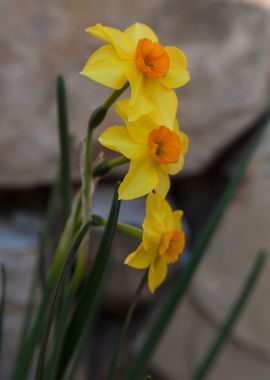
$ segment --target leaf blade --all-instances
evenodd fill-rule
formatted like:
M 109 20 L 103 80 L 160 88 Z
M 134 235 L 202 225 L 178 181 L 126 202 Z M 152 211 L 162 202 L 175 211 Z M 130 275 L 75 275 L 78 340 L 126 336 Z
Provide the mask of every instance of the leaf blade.
M 181 300 L 182 300 L 195 272 L 203 257 L 203 255 L 229 203 L 236 191 L 252 157 L 258 145 L 261 140 L 266 129 L 270 126 L 270 122 L 266 122 L 252 141 L 248 150 L 243 158 L 235 175 L 225 190 L 216 208 L 212 213 L 199 238 L 196 242 L 192 254 L 191 258 L 185 267 L 181 275 L 176 282 L 172 291 L 162 306 L 161 310 L 153 324 L 148 335 L 147 336 L 142 347 L 124 379 L 127 380 L 137 380 L 142 373 L 149 359 L 172 317 L 175 310 Z

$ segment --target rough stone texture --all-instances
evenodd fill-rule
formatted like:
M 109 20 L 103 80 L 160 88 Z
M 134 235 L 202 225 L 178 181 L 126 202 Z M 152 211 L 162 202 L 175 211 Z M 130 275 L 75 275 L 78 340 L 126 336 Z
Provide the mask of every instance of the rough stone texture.
M 270 223 L 270 171 L 269 167 L 270 153 L 269 149 L 270 139 L 270 124 L 268 130 L 237 193 L 232 202 L 209 248 L 206 256 L 194 283 L 193 294 L 197 303 L 210 320 L 220 323 L 225 314 L 229 309 L 239 290 L 259 251 L 264 248 L 269 251 L 270 243 L 269 227 Z M 270 284 L 269 280 L 270 270 L 269 259 L 264 271 L 240 324 L 237 327 L 235 334 L 238 341 L 251 351 L 270 360 L 270 331 L 269 327 L 270 309 L 268 299 L 270 292 Z
M 212 325 L 204 317 L 194 306 L 188 296 L 176 313 L 160 345 L 151 362 L 151 367 L 156 379 L 177 380 L 190 380 L 195 373 L 195 371 L 206 353 L 217 333 L 217 329 Z M 270 364 L 247 352 L 232 341 L 228 341 L 218 359 L 207 377 L 207 380 L 245 380 L 252 380 L 256 379 L 265 380 L 269 380 Z M 249 313 L 248 309 L 243 317 Z M 241 319 L 238 325 L 242 323 Z
M 62 72 L 67 80 L 72 132 L 78 137 L 74 158 L 74 175 L 78 178 L 78 153 L 90 111 L 101 103 L 110 91 L 79 76 L 78 73 L 91 52 L 101 44 L 83 32 L 84 27 L 98 22 L 123 28 L 138 20 L 147 23 L 155 29 L 164 43 L 176 44 L 186 52 L 189 59 L 192 81 L 179 91 L 181 125 L 191 138 L 191 146 L 185 169 L 187 173 L 194 173 L 204 168 L 219 151 L 249 126 L 265 110 L 267 103 L 270 64 L 268 44 L 270 35 L 270 16 L 266 11 L 254 6 L 237 2 L 220 1 L 156 0 L 129 2 L 122 0 L 83 0 L 79 3 L 70 1 L 45 2 L 30 0 L 4 0 L 0 6 L 1 35 L 0 40 L 1 61 L 0 78 L 1 97 L 0 112 L 1 133 L 0 148 L 0 186 L 23 186 L 51 182 L 55 176 L 58 158 L 54 80 L 57 73 Z M 115 118 L 112 113 L 103 126 L 109 126 Z
M 1 379 L 5 380 L 10 378 L 11 373 L 19 340 L 22 323 L 26 309 L 31 281 L 35 268 L 35 263 L 37 247 L 36 240 L 37 229 L 40 225 L 40 221 L 38 217 L 24 213 L 18 213 L 7 220 L 2 217 L 0 223 L 0 262 L 4 264 L 7 272 L 6 299 L 6 303 L 3 329 L 2 358 L 4 365 L 1 365 Z
M 245 2 L 253 4 L 259 5 L 266 8 L 267 10 L 268 8 L 269 10 L 270 6 L 269 0 L 244 0 Z

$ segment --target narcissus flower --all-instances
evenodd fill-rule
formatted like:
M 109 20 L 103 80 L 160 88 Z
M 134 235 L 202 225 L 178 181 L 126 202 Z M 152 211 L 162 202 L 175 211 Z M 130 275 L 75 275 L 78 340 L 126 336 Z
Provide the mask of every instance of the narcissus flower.
M 81 73 L 91 79 L 109 87 L 115 89 L 120 89 L 128 81 L 131 88 L 131 96 L 128 108 L 128 117 L 129 121 L 134 121 L 139 117 L 146 114 L 152 113 L 156 120 L 171 124 L 175 117 L 178 103 L 176 95 L 173 89 L 183 86 L 190 78 L 187 69 L 187 62 L 185 54 L 178 48 L 171 46 L 164 47 L 159 41 L 154 32 L 146 25 L 139 23 L 135 23 L 128 28 L 123 32 L 117 29 L 103 26 L 100 24 L 87 28 L 86 32 L 108 43 L 99 49 L 91 55 Z
M 163 282 L 167 274 L 167 268 L 168 264 L 172 264 L 178 261 L 179 256 L 183 251 L 185 244 L 185 235 L 181 228 L 181 220 L 183 212 L 179 210 L 173 212 L 167 201 L 157 194 L 151 193 L 147 196 L 146 207 L 146 217 L 143 224 L 143 237 L 142 242 L 137 249 L 126 258 L 125 263 L 133 268 L 144 269 L 149 267 L 148 276 L 148 282 L 149 290 L 153 293 L 158 286 Z
M 129 100 L 125 99 L 117 103 L 116 110 L 127 123 L 127 127 L 123 126 L 114 126 L 105 130 L 97 140 L 103 145 L 110 149 L 122 154 L 130 160 L 130 165 L 129 170 L 119 188 L 119 198 L 126 200 L 133 199 L 147 194 L 154 190 L 165 197 L 168 192 L 170 185 L 169 175 L 177 174 L 182 168 L 184 163 L 184 156 L 188 147 L 188 138 L 184 133 L 179 130 L 178 122 L 176 120 L 172 129 L 164 125 L 159 125 L 149 116 L 144 116 L 133 122 L 128 122 L 127 117 L 126 106 Z

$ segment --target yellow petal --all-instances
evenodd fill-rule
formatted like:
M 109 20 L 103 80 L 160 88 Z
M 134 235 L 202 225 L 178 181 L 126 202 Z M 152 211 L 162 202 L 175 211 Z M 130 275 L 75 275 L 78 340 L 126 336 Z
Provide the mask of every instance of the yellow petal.
M 143 144 L 138 144 L 133 140 L 128 132 L 127 128 L 123 126 L 114 126 L 107 129 L 102 133 L 98 139 L 100 144 L 114 151 L 118 152 L 122 154 L 126 157 L 130 159 L 137 159 L 145 155 L 145 148 Z
M 189 143 L 189 139 L 187 135 L 181 131 L 179 131 L 179 135 L 181 142 L 182 150 L 183 154 L 187 154 L 186 153 L 188 149 Z
M 133 52 L 132 46 L 131 42 L 128 37 L 125 33 L 115 28 L 109 27 L 104 26 L 99 23 L 94 26 L 88 27 L 85 31 L 97 38 L 109 43 L 113 46 L 120 58 L 125 59 L 129 59 Z
M 179 133 L 180 129 L 180 127 L 179 122 L 177 118 L 175 118 L 173 125 L 173 131 L 177 133 Z
M 146 154 L 145 157 L 137 161 L 131 161 L 129 170 L 127 174 L 121 184 L 119 188 L 119 199 L 128 200 L 140 197 L 147 194 L 153 190 L 156 186 L 158 181 L 158 177 L 155 166 L 150 158 Z
M 127 28 L 124 32 L 130 39 L 132 41 L 134 49 L 136 48 L 138 40 L 143 38 L 147 38 L 153 42 L 157 42 L 158 40 L 157 36 L 156 35 L 151 28 L 150 29 L 147 25 L 140 23 L 134 23 L 134 24 Z
M 182 227 L 182 223 L 183 211 L 181 210 L 176 210 L 178 211 L 174 211 L 172 215 L 173 219 L 173 229 L 180 230 Z
M 127 80 L 124 74 L 128 69 L 128 65 L 126 61 L 120 60 L 115 51 L 113 47 L 109 45 L 105 45 L 92 54 L 88 60 L 81 73 L 83 75 L 99 83 L 114 89 L 119 89 L 123 87 Z
M 147 198 L 146 203 L 146 217 L 143 224 L 143 241 L 144 247 L 148 249 L 153 244 L 159 244 L 161 237 L 167 230 L 166 222 L 166 218 L 172 214 L 171 208 L 167 201 L 162 198 L 158 193 L 154 194 L 155 193 L 150 193 Z
M 116 104 L 115 109 L 116 111 L 125 122 L 126 122 L 128 130 L 133 139 L 137 142 L 142 143 L 146 143 L 148 140 L 148 136 L 150 132 L 154 129 L 159 127 L 159 125 L 155 123 L 153 119 L 148 115 L 143 116 L 139 118 L 135 121 L 133 122 L 129 122 L 128 119 L 128 108 L 130 100 L 131 99 L 122 99 Z
M 146 82 L 142 89 L 145 93 L 152 105 L 152 111 L 151 116 L 155 122 L 159 125 L 164 125 L 173 130 L 173 125 L 175 120 L 178 103 L 178 100 L 174 90 L 165 87 L 157 80 L 147 78 Z
M 154 293 L 157 287 L 161 285 L 161 284 L 164 280 L 167 274 L 167 264 L 164 262 L 159 258 L 158 257 L 155 261 L 154 260 L 150 266 L 150 268 L 148 274 L 148 283 L 149 289 L 151 293 Z
M 168 173 L 161 168 L 158 170 L 158 174 L 159 178 L 157 187 L 155 189 L 156 192 L 160 194 L 163 198 L 165 198 L 169 190 L 170 186 L 170 179 Z
M 140 244 L 136 251 L 135 251 L 128 256 L 125 261 L 125 264 L 129 265 L 131 267 L 139 269 L 143 269 L 149 267 L 152 261 L 155 254 L 155 251 L 151 250 L 147 250 L 142 246 L 144 245 Z
M 143 115 L 151 113 L 153 109 L 153 103 L 144 89 L 147 81 L 147 78 L 139 71 L 134 63 L 131 69 L 126 72 L 126 78 L 130 84 L 131 92 L 131 96 L 128 109 L 128 120 L 133 121 L 137 119 Z
M 165 49 L 169 56 L 170 60 L 170 64 L 168 72 L 166 76 L 159 79 L 160 83 L 169 88 L 177 88 L 182 86 L 186 84 L 190 79 L 190 75 L 187 69 L 187 60 L 185 54 L 179 49 L 175 47 L 170 46 L 165 48 Z
M 117 102 L 115 106 L 115 110 L 122 119 L 123 119 L 126 125 L 128 122 L 128 110 L 130 99 L 128 98 L 124 98 Z
M 188 148 L 189 142 L 187 135 L 185 135 L 182 131 L 178 131 L 178 133 L 181 143 L 181 149 L 182 147 L 181 153 L 179 157 L 179 159 L 177 163 L 169 164 L 167 165 L 169 174 L 172 175 L 174 175 L 178 173 L 183 169 L 184 161 L 184 156 L 186 153 Z
M 181 153 L 179 159 L 177 163 L 170 164 L 166 165 L 168 166 L 168 171 L 170 175 L 175 175 L 180 172 L 183 168 L 184 164 L 184 157 Z
M 133 139 L 138 142 L 145 143 L 148 145 L 148 139 L 150 132 L 151 132 L 155 129 L 159 128 L 159 125 L 149 116 L 151 115 L 145 115 L 132 122 L 128 122 L 127 127 Z

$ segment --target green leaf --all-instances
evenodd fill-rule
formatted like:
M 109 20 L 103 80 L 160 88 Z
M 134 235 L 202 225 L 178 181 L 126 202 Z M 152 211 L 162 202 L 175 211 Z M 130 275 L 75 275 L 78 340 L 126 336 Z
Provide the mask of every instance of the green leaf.
M 67 331 L 69 320 L 69 310 L 71 309 L 75 294 L 73 288 L 69 287 L 66 291 L 64 295 L 58 318 L 57 318 L 54 337 L 52 345 L 52 350 L 48 364 L 46 368 L 45 377 L 46 380 L 54 379 L 56 375 L 61 352 L 63 346 L 65 335 Z
M 29 298 L 29 306 L 25 321 L 24 328 L 24 335 L 28 327 L 28 321 L 30 320 L 31 310 L 31 304 L 34 297 L 35 292 L 37 284 L 37 280 L 39 280 L 41 287 L 43 291 L 45 290 L 46 274 L 45 256 L 46 252 L 46 244 L 50 236 L 58 203 L 60 199 L 60 178 L 59 173 L 53 187 L 50 193 L 45 215 L 44 221 L 38 236 L 38 247 L 37 270 L 36 268 L 37 273 L 35 273 L 33 277 L 33 281 L 31 287 L 32 291 L 30 291 Z
M 1 288 L 0 307 L 0 359 L 1 357 L 1 356 L 3 348 L 3 341 L 2 343 L 3 335 L 3 322 L 5 309 L 6 291 L 6 271 L 5 267 L 3 263 L 1 263 L 0 266 L 0 276 L 1 274 L 0 283 Z
M 82 204 L 80 190 L 75 197 L 73 201 L 73 205 L 71 213 L 66 223 L 66 225 L 61 235 L 60 239 L 56 248 L 50 272 L 47 281 L 50 286 L 54 287 L 65 259 L 67 255 L 70 250 L 79 230 L 81 227 L 81 210 Z
M 249 274 L 239 295 L 237 299 L 229 313 L 223 325 L 220 330 L 216 339 L 210 348 L 198 369 L 194 375 L 193 380 L 201 380 L 205 379 L 209 371 L 212 367 L 218 355 L 223 347 L 231 332 L 236 322 L 244 308 L 256 284 L 260 274 L 262 270 L 266 260 L 266 252 L 261 252 L 256 259 L 252 269 Z
M 46 313 L 50 300 L 53 289 L 51 286 L 46 285 L 42 300 L 40 305 L 38 311 L 35 321 L 29 332 L 20 343 L 19 349 L 16 357 L 13 374 L 12 375 L 12 380 L 23 380 L 27 379 L 27 378 L 34 355 L 35 350 L 37 343 L 40 338 L 44 324 Z
M 66 281 L 70 272 L 75 256 L 80 245 L 92 222 L 91 219 L 82 229 L 79 234 L 73 245 L 71 250 L 69 254 L 66 258 L 58 279 L 57 283 L 52 296 L 48 310 L 46 312 L 46 318 L 42 336 L 41 344 L 39 352 L 35 377 L 35 380 L 39 380 L 43 379 L 43 370 L 45 362 L 46 350 L 49 337 L 59 303 L 63 294 Z
M 216 207 L 205 226 L 196 242 L 189 261 L 186 265 L 181 275 L 176 281 L 172 290 L 168 297 L 163 304 L 161 309 L 148 333 L 140 351 L 131 366 L 124 380 L 137 380 L 141 375 L 153 352 L 160 340 L 174 313 L 179 303 L 184 296 L 191 282 L 193 276 L 203 257 L 204 253 L 220 222 L 224 213 L 237 189 L 252 157 L 262 137 L 265 129 L 270 125 L 268 121 L 260 130 L 256 135 L 251 143 L 249 148 L 243 158 L 235 175 L 228 185 Z
M 114 91 L 112 93 L 104 103 L 95 110 L 93 112 L 90 117 L 88 124 L 89 129 L 93 130 L 94 129 L 101 124 L 101 123 L 104 119 L 106 115 L 108 110 L 111 106 L 118 98 L 127 88 L 128 88 L 129 84 L 128 81 L 122 88 Z
M 72 194 L 71 187 L 70 160 L 70 141 L 71 141 L 69 133 L 68 120 L 67 110 L 66 91 L 64 79 L 63 77 L 59 75 L 56 82 L 57 98 L 58 120 L 58 125 L 61 157 L 60 160 L 60 185 L 63 203 L 64 215 L 66 221 L 70 213 L 71 209 L 71 198 Z
M 129 326 L 131 321 L 139 298 L 147 282 L 148 275 L 148 271 L 145 271 L 145 273 L 142 278 L 137 289 L 136 290 L 133 296 L 126 316 L 122 330 L 118 339 L 118 341 L 115 349 L 113 353 L 108 373 L 107 378 L 107 380 L 112 380 L 116 377 L 117 366 L 120 355 L 126 336 Z
M 75 310 L 73 319 L 68 330 L 60 364 L 57 379 L 61 378 L 65 370 L 66 370 L 64 379 L 72 379 L 73 374 L 75 371 L 88 338 L 89 333 L 94 321 L 102 290 L 112 244 L 116 228 L 120 206 L 120 202 L 118 199 L 118 185 L 114 194 L 114 195 L 108 221 L 99 246 L 93 266 Z
M 67 254 L 71 250 L 72 244 L 78 232 L 77 220 L 81 209 L 81 201 L 79 195 L 74 201 L 74 206 L 73 211 L 69 218 L 65 229 L 60 240 L 57 252 L 57 257 L 55 256 L 51 272 L 43 292 L 43 297 L 33 324 L 28 333 L 24 333 L 20 342 L 13 373 L 12 380 L 22 380 L 28 377 L 27 376 L 33 359 L 36 346 L 41 336 L 47 311 L 53 291 L 63 265 Z M 26 319 L 31 311 L 31 310 L 26 315 Z M 28 325 L 27 330 L 28 332 Z

